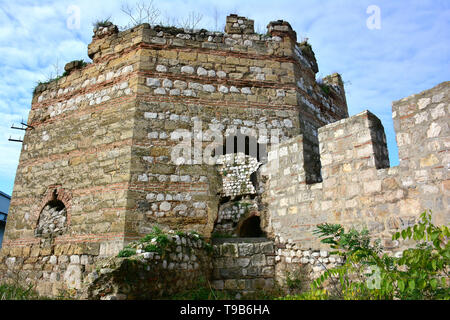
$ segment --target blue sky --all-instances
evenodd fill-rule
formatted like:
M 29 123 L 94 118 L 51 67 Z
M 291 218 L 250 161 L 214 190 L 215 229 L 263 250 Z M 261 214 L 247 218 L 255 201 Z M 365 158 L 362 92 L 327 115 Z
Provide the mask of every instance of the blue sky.
M 236 0 L 223 1 L 155 0 L 154 4 L 160 9 L 162 21 L 168 17 L 183 18 L 192 10 L 204 14 L 200 26 L 212 30 L 216 24 L 222 29 L 227 14 L 235 13 L 254 19 L 256 28 L 261 32 L 270 21 L 281 19 L 288 21 L 296 31 L 299 39 L 308 38 L 315 52 L 319 67 L 318 77 L 335 72 L 341 73 L 345 82 L 350 116 L 367 109 L 376 114 L 382 121 L 387 135 L 391 166 L 398 165 L 398 157 L 391 115 L 391 102 L 432 87 L 444 81 L 450 80 L 450 0 L 438 0 L 403 1 L 397 0 L 320 0 L 269 0 L 246 1 Z M 32 92 L 38 81 L 44 81 L 54 74 L 56 63 L 62 71 L 64 64 L 73 60 L 83 59 L 88 61 L 87 46 L 92 36 L 92 25 L 94 21 L 110 17 L 113 22 L 121 27 L 127 25 L 128 19 L 120 10 L 124 1 L 98 1 L 86 0 L 74 1 L 20 1 L 0 0 L 0 118 L 0 190 L 11 195 L 21 147 L 20 143 L 8 142 L 9 137 L 17 138 L 21 136 L 21 132 L 10 129 L 11 125 L 27 119 L 31 104 Z M 380 29 L 368 29 L 366 21 L 374 13 L 367 13 L 367 7 L 376 5 L 380 10 Z M 80 10 L 80 25 L 69 28 L 74 6 Z M 216 11 L 219 15 L 218 23 L 213 19 Z

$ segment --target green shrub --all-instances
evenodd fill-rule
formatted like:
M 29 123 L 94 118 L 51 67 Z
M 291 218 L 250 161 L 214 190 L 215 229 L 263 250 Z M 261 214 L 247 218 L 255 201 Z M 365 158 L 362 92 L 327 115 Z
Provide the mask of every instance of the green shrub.
M 188 233 L 192 236 L 193 236 L 198 239 L 203 240 L 204 240 L 204 237 L 196 231 L 194 230 L 192 230 Z
M 140 239 L 139 240 L 140 243 L 151 242 L 153 238 L 154 239 L 158 238 L 160 236 L 164 236 L 167 238 L 162 230 L 158 227 L 157 226 L 153 226 L 153 231 L 142 238 Z
M 286 274 L 286 284 L 289 290 L 300 290 L 305 280 L 300 270 L 296 270 L 291 272 L 287 271 Z
M 145 252 L 155 252 L 159 254 L 162 254 L 162 249 L 156 245 L 154 244 L 150 244 L 144 247 L 144 249 Z
M 175 234 L 181 237 L 187 236 L 186 235 L 186 233 L 182 231 L 176 231 Z
M 169 251 L 173 250 L 176 245 L 175 241 L 172 239 L 173 233 L 181 237 L 190 237 L 191 239 L 202 240 L 208 253 L 212 253 L 212 246 L 205 242 L 203 236 L 194 231 L 187 232 L 178 231 L 167 234 L 157 226 L 154 226 L 152 232 L 146 235 L 137 241 L 132 242 L 125 247 L 119 254 L 118 257 L 128 257 L 136 254 L 136 249 L 142 248 L 146 252 L 155 252 L 163 256 Z M 187 251 L 192 248 L 187 247 Z
M 330 86 L 326 85 L 328 84 L 321 83 L 323 84 L 319 84 L 320 87 L 322 91 L 325 95 L 325 96 L 329 96 L 330 94 Z
M 329 296 L 327 294 L 326 290 L 312 290 L 305 293 L 294 295 L 288 295 L 274 299 L 277 300 L 329 300 Z
M 289 296 L 291 299 L 379 299 L 388 300 L 392 299 L 413 300 L 450 299 L 448 269 L 450 257 L 450 249 L 448 241 L 450 234 L 447 226 L 438 227 L 431 223 L 431 213 L 423 212 L 420 217 L 422 221 L 393 235 L 393 240 L 402 240 L 412 239 L 416 241 L 416 247 L 403 251 L 402 257 L 398 258 L 383 254 L 379 242 L 372 242 L 366 229 L 360 232 L 352 229 L 347 233 L 341 225 L 323 224 L 317 227 L 316 234 L 323 238 L 320 242 L 329 244 L 336 251 L 331 253 L 344 257 L 345 263 L 341 266 L 326 270 L 319 278 L 313 281 L 310 292 L 296 296 Z

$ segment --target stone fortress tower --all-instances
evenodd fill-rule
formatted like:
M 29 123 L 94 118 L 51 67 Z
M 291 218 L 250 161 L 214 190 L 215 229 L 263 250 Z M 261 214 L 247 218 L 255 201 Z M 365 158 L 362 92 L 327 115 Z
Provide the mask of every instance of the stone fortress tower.
M 16 177 L 4 242 L 0 257 L 0 269 L 5 273 L 19 270 L 37 284 L 39 292 L 51 294 L 67 287 L 79 290 L 99 258 L 116 255 L 126 244 L 147 234 L 155 224 L 167 230 L 195 230 L 209 239 L 213 233 L 224 233 L 241 237 L 266 236 L 276 243 L 263 253 L 265 278 L 274 278 L 292 264 L 314 264 L 305 252 L 324 249 L 310 233 L 315 225 L 324 222 L 366 226 L 383 238 L 388 249 L 401 250 L 388 240 L 395 230 L 411 223 L 424 209 L 432 209 L 438 223 L 448 223 L 449 167 L 448 82 L 415 96 L 393 103 L 393 113 L 401 162 L 398 167 L 389 168 L 385 134 L 380 121 L 368 111 L 349 118 L 343 82 L 339 74 L 328 75 L 322 82 L 315 81 L 319 66 L 308 42 L 297 42 L 297 35 L 288 22 L 280 20 L 269 23 L 267 35 L 255 34 L 252 20 L 230 14 L 224 33 L 150 26 L 146 23 L 120 33 L 114 24 L 96 29 L 87 53 L 93 62 L 84 66 L 77 61 L 66 65 L 67 76 L 35 89 Z M 219 289 L 227 281 L 216 275 L 216 284 Z M 217 161 L 212 164 L 205 160 L 213 157 Z

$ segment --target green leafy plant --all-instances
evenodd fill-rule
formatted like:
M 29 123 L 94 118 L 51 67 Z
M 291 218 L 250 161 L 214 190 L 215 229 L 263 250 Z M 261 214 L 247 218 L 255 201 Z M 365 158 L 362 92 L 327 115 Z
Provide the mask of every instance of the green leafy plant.
M 186 236 L 186 233 L 182 231 L 176 231 L 175 234 L 181 237 Z
M 393 240 L 404 239 L 412 239 L 418 242 L 416 248 L 409 249 L 404 251 L 402 257 L 395 262 L 400 268 L 393 273 L 390 278 L 392 285 L 396 287 L 396 297 L 402 299 L 450 299 L 448 266 L 450 258 L 450 247 L 448 240 L 450 233 L 447 226 L 438 227 L 431 223 L 431 213 L 424 212 L 421 216 L 422 221 L 412 227 L 407 228 L 393 235 Z
M 326 270 L 318 279 L 314 280 L 311 286 L 311 291 L 295 297 L 299 299 L 396 299 L 409 300 L 450 299 L 448 268 L 450 253 L 448 238 L 450 234 L 447 226 L 434 226 L 431 221 L 431 212 L 425 212 L 420 215 L 420 221 L 414 225 L 394 234 L 392 240 L 416 240 L 416 247 L 404 250 L 402 256 L 398 258 L 382 253 L 382 249 L 378 241 L 372 241 L 367 230 L 359 231 L 352 229 L 347 233 L 342 226 L 334 224 L 323 224 L 318 226 L 315 233 L 323 238 L 320 242 L 328 244 L 337 251 L 330 253 L 342 256 L 346 260 L 343 265 Z
M 145 252 L 155 252 L 159 254 L 163 254 L 168 246 L 172 244 L 172 242 L 169 238 L 158 226 L 154 226 L 153 231 L 142 238 L 138 240 L 138 242 L 145 245 L 143 248 Z
M 322 77 L 318 78 L 316 82 L 319 87 L 320 87 L 323 94 L 328 97 L 330 95 L 331 91 L 331 87 L 327 84 L 324 81 Z
M 297 291 L 301 291 L 302 287 L 306 281 L 305 276 L 302 270 L 298 269 L 298 270 L 291 271 L 287 271 L 285 272 L 286 280 L 286 285 L 288 289 L 289 289 L 291 293 Z
M 189 233 L 190 235 L 195 237 L 195 238 L 203 240 L 204 238 L 203 236 L 196 231 L 195 230 L 191 230 Z
M 212 254 L 214 250 L 214 247 L 209 243 L 205 242 L 204 245 L 204 247 L 206 251 L 208 254 Z
M 163 256 L 168 252 L 172 251 L 176 245 L 176 243 L 172 237 L 174 234 L 180 237 L 189 237 L 193 240 L 200 240 L 204 242 L 205 248 L 208 252 L 212 252 L 212 245 L 210 249 L 207 244 L 204 240 L 204 237 L 195 231 L 184 232 L 182 231 L 171 231 L 167 234 L 157 226 L 154 226 L 151 232 L 140 239 L 127 245 L 123 250 L 119 253 L 121 257 L 129 257 L 136 254 L 136 249 L 142 249 L 146 252 L 155 252 Z M 187 246 L 186 250 L 191 250 L 191 248 Z
M 50 297 L 39 295 L 34 284 L 28 282 L 23 274 L 19 273 L 14 274 L 6 275 L 5 276 L 0 284 L 0 301 L 5 300 L 61 300 L 74 299 L 74 295 L 69 296 L 68 290 L 64 290 L 60 289 L 56 297 Z
M 327 85 L 327 84 L 321 83 L 323 84 L 319 84 L 320 87 L 323 93 L 327 96 L 331 95 L 330 94 L 330 86 Z
M 276 298 L 275 300 L 329 300 L 329 297 L 326 290 L 324 289 L 319 289 L 315 290 L 312 290 L 305 293 L 300 294 L 296 295 L 288 295 Z
M 139 239 L 139 242 L 142 243 L 149 242 L 153 240 L 153 239 L 157 240 L 156 239 L 161 236 L 165 236 L 167 238 L 162 230 L 157 226 L 153 226 L 153 231 L 150 233 L 144 236 L 143 238 Z

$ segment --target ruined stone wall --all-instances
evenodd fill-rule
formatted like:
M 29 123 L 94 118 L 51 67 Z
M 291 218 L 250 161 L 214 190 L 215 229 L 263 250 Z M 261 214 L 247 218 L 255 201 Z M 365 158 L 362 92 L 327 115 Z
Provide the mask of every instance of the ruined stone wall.
M 227 202 L 219 207 L 218 216 L 217 220 L 215 222 L 214 228 L 212 236 L 222 235 L 223 236 L 239 236 L 241 226 L 244 221 L 253 215 L 259 215 L 259 210 L 257 201 L 249 199 L 245 199 L 247 200 L 233 201 Z
M 216 239 L 214 245 L 214 251 L 212 283 L 213 288 L 219 290 L 225 290 L 243 295 L 257 291 L 274 289 L 275 279 L 275 250 L 274 243 L 268 239 L 260 238 L 254 238 L 244 239 Z
M 389 167 L 384 130 L 379 120 L 368 111 L 323 127 L 319 129 L 320 152 L 323 183 L 307 184 L 304 167 L 306 162 L 301 151 L 304 138 L 300 136 L 284 142 L 269 152 L 269 161 L 265 169 L 268 176 L 267 192 L 265 199 L 268 205 L 272 235 L 283 238 L 284 242 L 298 245 L 302 250 L 327 248 L 312 233 L 318 223 L 339 223 L 348 228 L 352 226 L 358 228 L 367 227 L 373 236 L 381 239 L 386 250 L 396 253 L 406 248 L 391 240 L 392 234 L 414 223 L 424 210 L 432 210 L 434 223 L 441 225 L 450 223 L 449 204 L 449 171 L 450 161 L 448 149 L 450 144 L 449 135 L 449 82 L 445 82 L 431 89 L 393 103 L 393 116 L 399 150 L 400 164 L 396 167 Z
M 296 242 L 292 239 L 286 239 L 281 236 L 276 236 L 274 240 L 275 250 L 275 266 L 274 277 L 279 285 L 292 289 L 308 291 L 313 280 L 317 279 L 324 271 L 342 265 L 344 261 L 342 257 L 330 254 L 329 250 L 319 249 L 313 249 L 306 247 L 300 242 Z M 289 288 L 289 280 L 297 282 L 290 284 L 295 288 Z

